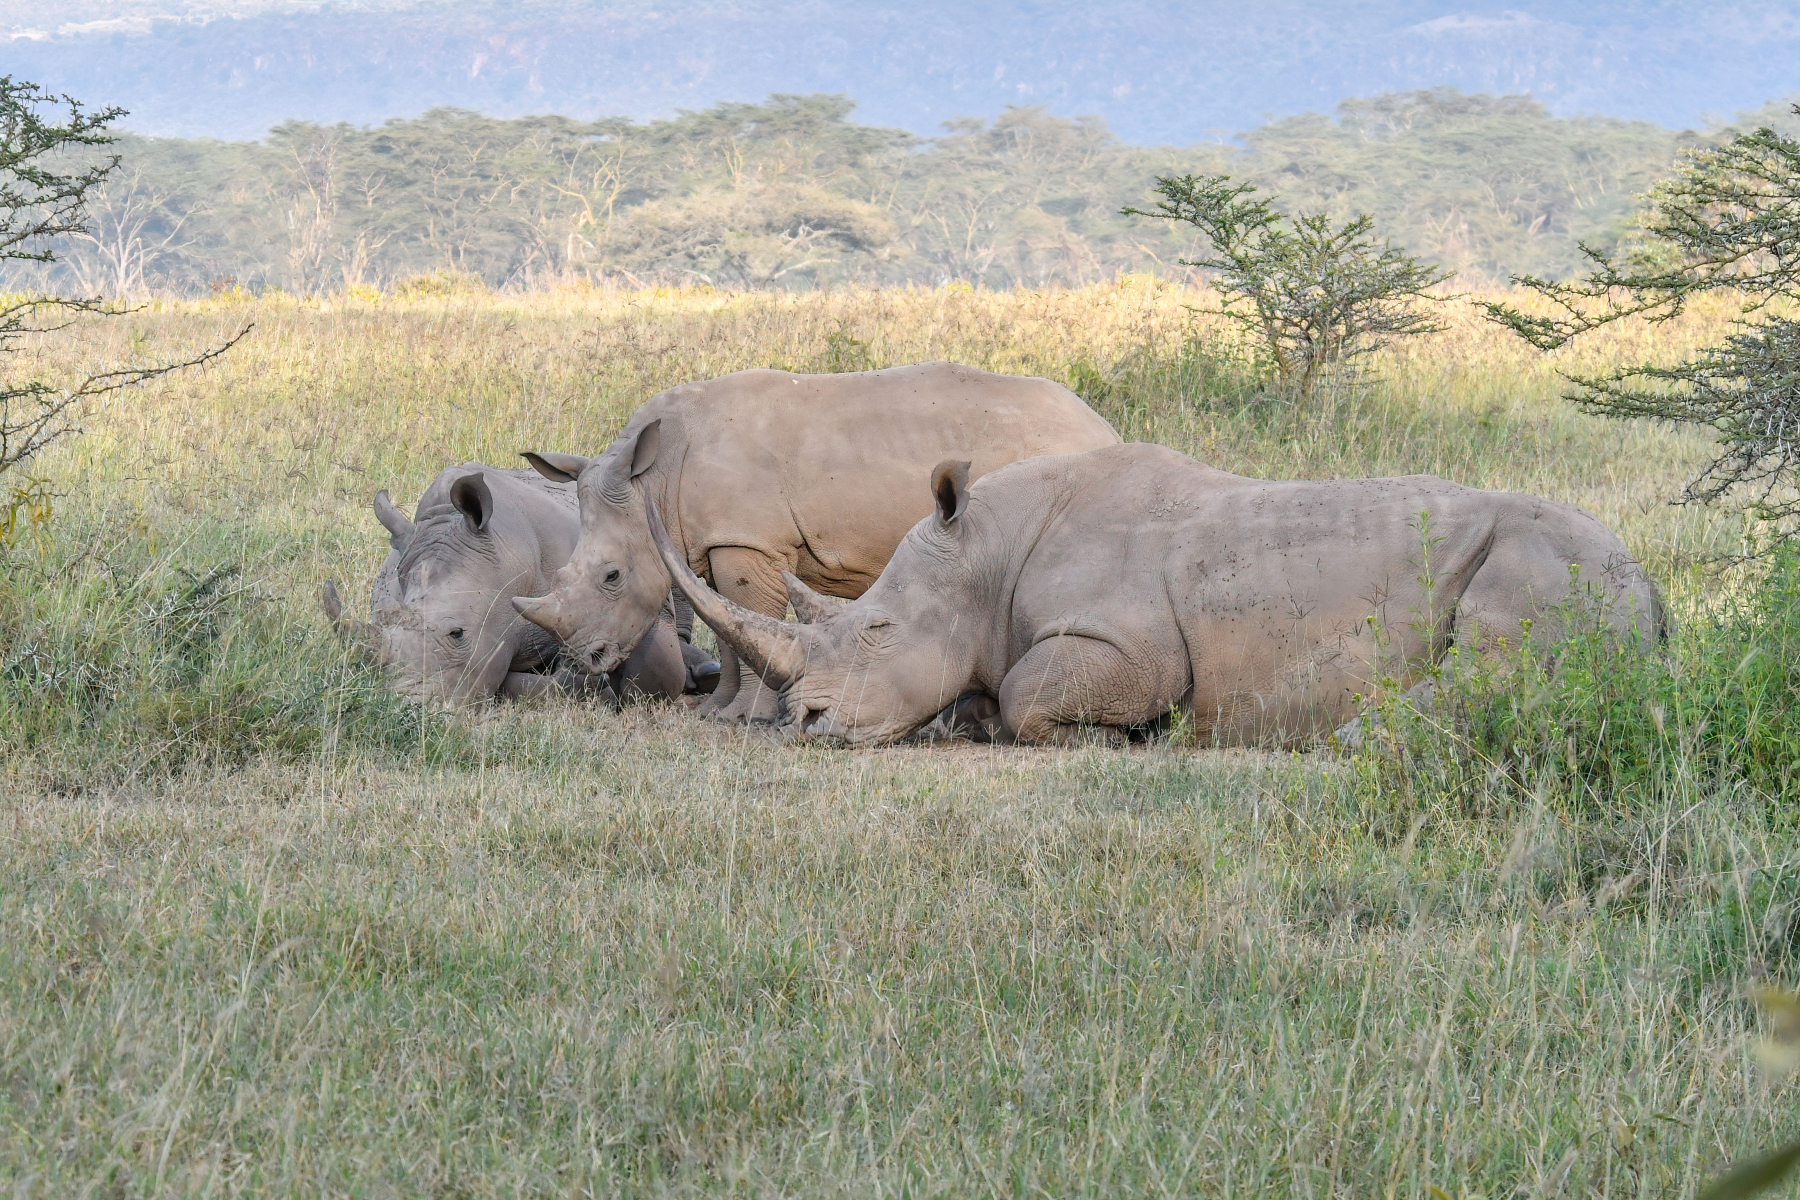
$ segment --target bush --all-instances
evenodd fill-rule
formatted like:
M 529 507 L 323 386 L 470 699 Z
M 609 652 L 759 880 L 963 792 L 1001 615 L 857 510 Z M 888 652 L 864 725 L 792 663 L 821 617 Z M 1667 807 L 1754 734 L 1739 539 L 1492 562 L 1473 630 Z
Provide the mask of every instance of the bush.
M 1554 800 L 1587 818 L 1635 818 L 1672 796 L 1715 797 L 1737 788 L 1779 807 L 1800 793 L 1800 553 L 1784 549 L 1739 591 L 1694 607 L 1666 645 L 1631 654 L 1597 619 L 1573 622 L 1576 629 L 1542 657 L 1526 638 L 1501 660 L 1465 661 L 1452 652 L 1433 702 L 1419 710 L 1392 696 L 1378 705 L 1373 734 L 1354 758 L 1365 797 L 1385 797 L 1375 815 L 1383 821 L 1441 804 L 1467 816 L 1510 811 L 1519 800 Z
M 1790 313 L 1800 294 L 1800 142 L 1765 126 L 1718 145 L 1690 152 L 1671 176 L 1659 182 L 1643 199 L 1639 242 L 1616 260 L 1586 245 L 1580 247 L 1591 268 L 1584 279 L 1567 282 L 1517 275 L 1512 281 L 1539 294 L 1549 314 L 1529 313 L 1497 300 L 1483 304 L 1489 317 L 1540 350 L 1553 350 L 1611 322 L 1638 315 L 1657 323 L 1677 317 L 1696 296 L 1723 291 L 1740 298 L 1742 318 L 1723 341 L 1674 366 L 1640 363 L 1597 374 L 1566 374 L 1575 389 L 1566 396 L 1592 413 L 1623 418 L 1643 417 L 1711 429 L 1718 436 L 1717 454 L 1688 485 L 1686 499 L 1704 504 L 1740 494 L 1781 540 L 1800 536 L 1800 499 L 1794 488 L 1800 457 L 1794 439 L 1800 427 L 1800 324 Z
M 1156 177 L 1157 204 L 1153 209 L 1123 208 L 1121 213 L 1192 225 L 1206 238 L 1214 257 L 1177 262 L 1212 272 L 1211 281 L 1226 298 L 1218 313 L 1260 341 L 1280 383 L 1301 399 L 1311 398 L 1324 370 L 1371 353 L 1400 338 L 1441 332 L 1444 327 L 1420 305 L 1443 299 L 1432 292 L 1454 274 L 1431 267 L 1373 233 L 1373 217 L 1360 214 L 1339 227 L 1324 212 L 1283 216 L 1266 200 L 1252 199 L 1258 188 L 1248 183 L 1232 184 L 1228 175 Z

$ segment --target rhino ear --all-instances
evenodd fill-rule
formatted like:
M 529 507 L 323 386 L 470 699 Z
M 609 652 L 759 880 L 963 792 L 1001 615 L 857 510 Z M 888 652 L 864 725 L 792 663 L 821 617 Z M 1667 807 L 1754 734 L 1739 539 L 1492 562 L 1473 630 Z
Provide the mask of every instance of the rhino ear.
M 656 460 L 660 441 L 660 417 L 648 423 L 640 432 L 635 442 L 631 461 L 629 477 L 635 479 L 651 467 Z
M 469 533 L 482 533 L 492 515 L 494 505 L 490 491 L 481 472 L 473 472 L 456 480 L 450 491 L 451 504 L 464 516 Z
M 965 510 L 968 502 L 968 477 L 970 462 L 966 460 L 946 460 L 933 469 L 930 485 L 940 524 L 947 526 L 959 519 Z
M 373 506 L 377 518 L 390 535 L 390 544 L 396 550 L 400 549 L 411 536 L 414 529 L 414 522 L 403 514 L 392 502 L 387 491 L 383 489 L 376 493 L 373 500 Z
M 591 460 L 582 456 L 550 452 L 522 452 L 521 456 L 540 474 L 553 482 L 573 482 Z

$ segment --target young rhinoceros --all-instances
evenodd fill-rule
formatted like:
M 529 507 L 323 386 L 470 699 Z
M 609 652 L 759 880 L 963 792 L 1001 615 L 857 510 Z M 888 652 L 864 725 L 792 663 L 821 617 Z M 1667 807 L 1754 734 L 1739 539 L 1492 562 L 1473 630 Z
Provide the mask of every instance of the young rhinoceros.
M 947 456 L 970 460 L 972 477 L 1023 458 L 1118 444 L 1117 432 L 1068 389 L 1045 379 L 997 375 L 944 361 L 852 374 L 812 375 L 757 369 L 679 386 L 649 399 L 600 458 L 544 453 L 524 456 L 551 480 L 578 480 L 582 528 L 579 545 L 548 595 L 513 600 L 519 611 L 561 638 L 574 664 L 597 673 L 612 670 L 649 627 L 672 584 L 651 543 L 644 513 L 646 497 L 658 503 L 682 557 L 733 602 L 778 620 L 787 610 L 784 569 L 829 596 L 858 597 L 875 581 L 905 533 L 928 510 L 916 481 Z M 723 719 L 773 717 L 773 696 L 722 646 L 721 679 L 709 709 Z
M 442 471 L 420 499 L 414 520 L 403 516 L 382 490 L 374 499 L 375 514 L 389 533 L 391 548 L 373 587 L 372 623 L 362 629 L 399 691 L 416 698 L 460 705 L 504 695 L 534 695 L 570 682 L 612 688 L 616 696 L 678 697 L 711 660 L 683 642 L 667 607 L 616 670 L 607 676 L 570 675 L 566 680 L 540 672 L 554 661 L 560 647 L 546 631 L 519 618 L 509 602 L 514 595 L 542 590 L 554 570 L 566 563 L 579 535 L 579 518 L 572 487 L 549 482 L 535 472 L 470 463 Z M 327 583 L 323 601 L 328 616 L 346 626 L 334 584 Z
M 801 580 L 786 580 L 812 624 L 783 623 L 723 599 L 694 576 L 652 511 L 651 526 L 663 559 L 701 617 L 780 693 L 781 725 L 792 733 L 832 736 L 854 744 L 890 742 L 907 736 L 957 696 L 977 690 L 997 698 L 1003 734 L 1028 743 L 1066 741 L 1083 727 L 1100 726 L 1113 737 L 1177 708 L 1189 713 L 1200 738 L 1227 744 L 1283 743 L 1327 733 L 1355 715 L 1356 695 L 1374 692 L 1376 678 L 1413 671 L 1442 657 L 1453 640 L 1481 652 L 1498 636 L 1518 640 L 1525 619 L 1553 639 L 1555 607 L 1571 597 L 1572 577 L 1594 594 L 1619 634 L 1661 635 L 1663 611 L 1652 583 L 1614 534 L 1581 510 L 1528 496 L 1479 491 L 1429 477 L 1318 482 L 1275 482 L 1236 477 L 1158 445 L 1130 444 L 1007 465 L 969 488 L 964 463 L 942 463 L 929 479 L 937 510 L 912 529 L 875 585 L 836 613 L 812 603 Z

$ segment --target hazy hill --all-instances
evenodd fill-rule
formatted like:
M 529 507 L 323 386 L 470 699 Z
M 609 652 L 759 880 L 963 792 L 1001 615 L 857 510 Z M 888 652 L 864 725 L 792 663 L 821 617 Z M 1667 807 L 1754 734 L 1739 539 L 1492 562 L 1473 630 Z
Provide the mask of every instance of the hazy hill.
M 844 96 L 776 96 L 761 104 L 723 104 L 660 121 L 500 118 L 448 108 L 370 128 L 288 121 L 260 141 L 126 137 L 117 146 L 123 165 L 90 207 L 91 233 L 65 241 L 53 277 L 16 263 L 0 281 L 113 296 L 243 285 L 309 292 L 403 284 L 410 277 L 446 271 L 511 288 L 570 282 L 695 283 L 738 289 L 965 281 L 987 287 L 1076 286 L 1145 267 L 1172 274 L 1198 249 L 1184 228 L 1120 215 L 1121 206 L 1144 203 L 1156 174 L 1227 172 L 1270 189 L 1283 208 L 1373 214 L 1381 233 L 1477 282 L 1524 272 L 1561 276 L 1578 267 L 1577 241 L 1610 248 L 1627 228 L 1635 198 L 1697 137 L 1647 122 L 1598 117 L 1557 118 L 1530 97 L 1471 96 L 1443 89 L 1344 101 L 1335 117 L 1289 116 L 1253 129 L 1240 145 L 1130 146 L 1094 118 L 1071 120 L 1035 107 L 1011 107 L 991 122 L 968 118 L 934 139 L 854 121 Z M 1793 127 L 1800 119 L 1772 107 L 1763 114 Z
M 1058 115 L 1098 114 L 1129 143 L 1191 144 L 1248 129 L 1271 116 L 1332 109 L 1341 97 L 1448 85 L 1466 92 L 1531 93 L 1557 115 L 1597 113 L 1687 128 L 1800 87 L 1800 5 L 1791 0 L 1588 0 L 1580 5 L 1532 0 L 1462 9 L 1442 0 L 1125 0 L 1103 5 L 1086 0 L 509 0 L 311 5 L 235 0 L 8 0 L 0 9 L 2 71 L 134 112 L 129 126 L 150 134 L 253 138 L 285 119 L 368 124 L 446 104 L 506 117 L 553 111 L 579 118 L 626 114 L 641 120 L 733 100 L 755 102 L 772 92 L 851 94 L 860 120 L 931 135 L 953 116 L 993 116 L 1009 104 L 1043 105 Z

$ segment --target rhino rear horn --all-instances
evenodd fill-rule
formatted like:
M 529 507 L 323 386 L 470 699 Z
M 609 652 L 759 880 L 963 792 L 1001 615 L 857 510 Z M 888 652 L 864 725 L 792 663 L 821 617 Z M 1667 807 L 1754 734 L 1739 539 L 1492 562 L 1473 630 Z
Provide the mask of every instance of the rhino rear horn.
M 658 552 L 676 585 L 687 595 L 697 613 L 723 641 L 732 647 L 769 686 L 780 690 L 804 673 L 808 649 L 803 639 L 808 627 L 789 624 L 744 608 L 717 593 L 694 575 L 682 553 L 675 547 L 661 521 L 654 499 L 646 496 L 648 524 Z
M 782 575 L 787 591 L 789 602 L 798 620 L 804 624 L 818 624 L 829 620 L 841 609 L 841 602 L 816 592 L 791 572 L 783 571 Z
M 401 549 L 414 532 L 414 522 L 403 514 L 392 502 L 387 491 L 383 489 L 375 494 L 373 502 L 374 511 L 379 521 L 389 533 L 391 546 L 397 550 Z
M 573 482 L 592 460 L 583 456 L 551 452 L 522 452 L 521 456 L 541 475 L 553 482 Z

